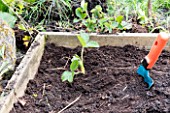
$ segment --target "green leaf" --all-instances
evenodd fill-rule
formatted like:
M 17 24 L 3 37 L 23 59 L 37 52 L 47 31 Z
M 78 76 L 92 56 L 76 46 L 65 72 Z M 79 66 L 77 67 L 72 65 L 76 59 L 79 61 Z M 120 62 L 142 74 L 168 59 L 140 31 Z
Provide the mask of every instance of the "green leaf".
M 73 23 L 76 23 L 80 21 L 80 19 L 74 18 Z
M 87 47 L 99 47 L 99 44 L 95 41 L 89 41 L 86 46 Z
M 37 0 L 23 0 L 29 3 L 33 3 Z
M 118 29 L 123 30 L 123 27 L 120 23 L 118 26 Z
M 85 3 L 85 0 L 82 0 L 81 5 L 81 9 L 82 7 L 84 11 L 88 11 L 87 10 L 88 3 Z
M 86 44 L 89 40 L 89 34 L 81 32 L 80 35 L 83 39 L 85 42 Z
M 84 47 L 85 47 L 87 43 L 89 40 L 89 35 L 86 33 L 82 33 L 81 31 L 80 35 L 77 36 L 77 37 L 80 42 L 83 48 Z
M 123 16 L 121 15 L 117 17 L 116 20 L 119 24 L 123 21 Z
M 86 43 L 80 35 L 77 35 L 77 37 L 82 47 L 86 46 Z
M 80 58 L 76 53 L 76 56 L 75 54 L 71 60 L 73 62 L 75 60 L 80 60 Z
M 73 60 L 70 66 L 70 70 L 72 71 L 76 71 L 74 70 L 78 69 L 79 64 L 78 60 Z
M 96 19 L 93 19 L 93 20 L 89 18 L 85 21 L 83 21 L 83 23 L 87 28 L 89 31 L 94 31 L 95 27 L 96 27 L 95 22 L 96 24 Z
M 0 11 L 4 12 L 8 12 L 8 7 L 1 1 L 3 0 L 0 0 Z
M 19 9 L 18 13 L 21 14 L 22 14 L 24 6 L 22 2 L 20 2 L 16 5 L 20 8 Z
M 9 26 L 13 28 L 17 19 L 16 17 L 8 13 L 4 12 L 0 12 L 0 18 L 5 21 L 9 24 Z
M 98 4 L 95 8 L 100 12 L 102 11 L 102 7 L 99 5 Z
M 64 71 L 61 77 L 62 82 L 67 81 L 71 83 L 72 81 L 73 83 L 73 77 L 75 77 L 71 74 L 75 74 L 69 71 Z
M 99 5 L 98 5 L 89 12 L 91 12 L 93 17 L 100 19 L 104 17 L 104 13 L 102 11 L 102 7 Z
M 108 28 L 111 26 L 110 23 L 106 22 L 103 24 Z
M 27 30 L 23 24 L 18 24 L 18 28 L 21 30 L 27 31 L 25 30 Z
M 107 18 L 103 18 L 99 20 L 99 23 L 102 23 L 107 22 L 108 19 Z
M 117 28 L 119 24 L 117 23 L 119 22 L 114 21 L 112 24 L 113 29 L 114 28 Z
M 85 11 L 83 9 L 79 7 L 79 8 L 76 9 L 76 16 L 80 18 L 81 19 L 85 19 L 87 15 Z
M 124 21 L 122 21 L 122 25 L 124 28 L 125 29 L 131 29 L 132 28 L 132 24 Z

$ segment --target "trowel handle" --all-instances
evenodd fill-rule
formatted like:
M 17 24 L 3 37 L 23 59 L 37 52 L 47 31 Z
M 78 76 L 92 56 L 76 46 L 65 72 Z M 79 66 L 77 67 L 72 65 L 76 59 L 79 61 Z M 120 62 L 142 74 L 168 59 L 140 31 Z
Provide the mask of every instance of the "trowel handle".
M 149 53 L 145 58 L 148 64 L 147 69 L 151 69 L 153 67 L 162 51 L 167 42 L 169 37 L 167 33 L 162 33 L 164 32 L 160 33 L 159 33 L 153 44 Z

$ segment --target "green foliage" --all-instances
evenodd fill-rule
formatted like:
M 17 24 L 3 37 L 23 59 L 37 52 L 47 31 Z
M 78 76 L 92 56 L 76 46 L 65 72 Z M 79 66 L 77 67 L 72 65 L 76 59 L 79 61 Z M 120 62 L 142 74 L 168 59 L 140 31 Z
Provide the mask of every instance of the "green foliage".
M 140 9 L 137 11 L 138 15 L 137 19 L 140 20 L 140 24 L 147 24 L 148 22 L 148 17 L 146 15 L 145 11 L 144 11 L 141 9 Z
M 98 5 L 93 9 L 91 11 L 93 19 L 94 18 L 99 19 L 104 18 L 104 13 L 102 11 L 102 7 L 99 5 Z
M 116 17 L 120 15 L 120 14 L 124 15 L 126 21 L 127 21 L 132 18 L 137 17 L 140 21 L 141 17 L 143 22 L 144 21 L 143 17 L 145 16 L 146 17 L 148 7 L 147 6 L 147 1 L 149 0 L 117 0 L 119 1 L 112 0 L 108 0 L 107 3 L 108 6 L 107 11 L 110 16 L 116 16 Z M 141 13 L 142 11 L 142 15 Z
M 63 20 L 67 19 L 68 21 L 69 14 L 68 16 L 69 13 L 67 12 L 72 12 L 71 1 L 72 0 L 52 0 L 55 1 L 55 4 L 52 5 L 54 5 L 53 9 L 54 8 L 53 10 L 56 10 L 59 14 L 61 20 Z
M 74 75 L 71 73 L 73 72 L 68 71 L 64 71 L 61 77 L 62 81 L 62 82 L 67 81 L 71 83 L 72 81 L 73 83 L 73 79 Z
M 7 7 L 10 13 L 9 7 L 13 9 L 13 11 L 14 9 L 17 14 L 22 14 L 24 6 L 24 1 L 22 0 L 0 0 L 4 3 L 2 4 L 6 6 L 4 7 Z M 7 12 L 6 10 L 5 12 Z
M 37 1 L 38 0 L 23 0 L 28 3 L 33 3 Z
M 85 33 L 82 33 L 81 31 L 80 35 L 77 36 L 77 37 L 79 41 L 82 46 L 81 55 L 81 57 L 76 54 L 76 56 L 75 54 L 71 60 L 70 69 L 72 71 L 64 71 L 61 77 L 61 79 L 64 83 L 64 81 L 68 81 L 69 83 L 73 82 L 73 81 L 75 74 L 79 74 L 80 73 L 85 74 L 85 69 L 83 59 L 84 48 L 93 47 L 99 47 L 99 44 L 97 42 L 90 40 L 89 35 Z M 80 70 L 78 70 L 79 68 L 80 66 Z
M 80 35 L 77 36 L 78 39 L 81 44 L 82 47 L 84 48 L 95 47 L 99 47 L 99 44 L 97 42 L 89 40 L 89 35 L 86 33 L 82 33 L 81 31 Z
M 81 19 L 85 19 L 87 16 L 87 5 L 89 4 L 85 3 L 85 0 L 82 0 L 81 5 L 81 7 L 78 7 L 76 10 L 76 15 Z
M 72 63 L 70 65 L 70 70 L 72 71 L 64 71 L 61 77 L 61 78 L 63 82 L 66 81 L 71 82 L 69 83 L 73 82 L 74 76 L 76 73 L 79 74 L 75 71 L 77 71 L 79 67 L 82 68 L 84 68 L 83 64 L 82 66 L 82 61 L 80 57 L 78 55 L 74 55 L 72 59 L 71 60 Z
M 74 57 L 78 57 L 77 56 L 73 56 L 73 57 L 73 59 L 71 60 L 72 62 L 70 66 L 70 69 L 72 72 L 76 70 L 77 68 L 78 70 L 79 62 L 80 58 L 76 58 L 76 60 Z
M 114 28 L 117 28 L 121 30 L 131 29 L 132 28 L 132 24 L 122 20 L 125 18 L 121 15 L 120 15 L 116 17 L 116 21 L 113 22 L 112 25 Z
M 102 11 L 102 7 L 100 5 L 96 5 L 95 8 L 93 8 L 90 12 L 92 16 L 90 17 L 87 10 L 87 6 L 88 4 L 84 2 L 84 0 L 81 3 L 81 7 L 78 7 L 76 10 L 76 15 L 78 18 L 79 19 L 75 18 L 74 21 L 75 23 L 79 22 L 83 22 L 82 23 L 85 27 L 86 25 L 87 31 L 92 32 L 98 31 L 100 32 L 109 31 L 109 33 L 112 33 L 113 29 L 123 30 L 124 28 L 124 30 L 132 28 L 131 27 L 131 25 L 126 22 L 123 21 L 123 16 L 112 17 L 111 15 L 107 14 Z
M 13 28 L 17 19 L 17 18 L 9 13 L 4 12 L 0 12 L 0 18 L 7 22 L 8 24 L 8 26 L 9 24 L 11 28 Z
M 4 12 L 8 12 L 8 7 L 1 1 L 3 0 L 0 0 L 0 11 Z
M 170 16 L 170 0 L 151 0 L 152 9 L 151 10 L 152 13 L 150 17 L 148 19 L 148 0 L 107 0 L 107 9 L 106 9 L 109 16 L 113 16 L 116 17 L 120 15 L 123 15 L 125 19 L 124 20 L 131 22 L 132 19 L 137 19 L 136 21 L 140 23 L 142 26 L 149 27 L 150 30 L 151 28 L 151 31 L 156 28 L 161 28 L 162 30 L 162 26 L 164 29 L 168 29 L 168 25 L 170 25 L 166 23 L 170 23 L 167 18 Z
M 81 19 L 85 19 L 87 15 L 85 11 L 80 7 L 76 9 L 76 15 Z
M 25 1 L 29 2 L 25 4 L 24 7 L 23 14 L 22 12 L 23 17 L 26 21 L 30 21 L 32 26 L 38 26 L 36 25 L 40 26 L 40 25 L 42 26 L 48 24 L 50 23 L 48 22 L 51 22 L 52 17 L 58 18 L 59 20 L 68 21 L 69 15 L 70 13 L 71 15 L 72 9 L 71 4 L 71 0 L 25 0 Z M 57 17 L 58 16 L 60 17 Z
M 165 9 L 170 10 L 170 0 L 156 0 L 152 3 L 154 3 L 154 10 L 161 9 Z

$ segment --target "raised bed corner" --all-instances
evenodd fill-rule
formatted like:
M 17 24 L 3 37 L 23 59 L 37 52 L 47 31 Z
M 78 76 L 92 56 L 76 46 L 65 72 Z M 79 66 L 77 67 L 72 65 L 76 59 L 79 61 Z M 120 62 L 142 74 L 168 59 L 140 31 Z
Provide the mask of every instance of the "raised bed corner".
M 30 79 L 33 79 L 38 69 L 38 67 L 40 63 L 41 58 L 43 54 L 45 42 L 44 37 L 43 35 L 38 35 L 35 40 L 32 44 L 31 46 L 22 60 L 20 64 L 16 69 L 15 73 L 13 74 L 11 79 L 9 81 L 6 87 L 2 93 L 0 99 L 0 113 L 9 113 L 9 112 L 12 108 L 14 103 L 18 101 L 18 98 L 23 96 L 28 82 L 29 82 Z

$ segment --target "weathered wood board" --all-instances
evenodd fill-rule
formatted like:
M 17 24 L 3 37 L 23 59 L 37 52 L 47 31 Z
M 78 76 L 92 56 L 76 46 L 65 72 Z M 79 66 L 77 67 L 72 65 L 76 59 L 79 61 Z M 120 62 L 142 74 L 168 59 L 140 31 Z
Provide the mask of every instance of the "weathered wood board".
M 140 48 L 144 47 L 149 50 L 158 34 L 144 33 L 122 33 L 115 35 L 99 35 L 95 33 L 91 33 L 93 34 L 90 34 L 91 39 L 96 41 L 98 42 L 100 46 L 106 45 L 117 46 L 123 46 L 129 44 L 140 47 Z M 46 32 L 41 32 L 41 34 L 43 34 L 47 36 L 47 42 L 51 42 L 57 44 L 55 45 L 69 47 L 73 48 L 79 45 L 80 45 L 76 37 L 77 34 L 68 33 L 58 32 L 52 32 L 44 33 Z M 169 39 L 168 43 L 165 48 L 166 50 L 170 50 L 170 41 Z
M 43 53 L 45 45 L 45 43 L 55 43 L 57 46 L 61 46 L 73 48 L 78 46 L 80 44 L 77 38 L 76 39 L 77 34 L 69 33 L 55 32 L 57 33 L 51 32 L 40 32 L 33 43 L 22 60 L 20 64 L 17 68 L 11 79 L 9 80 L 8 84 L 1 95 L 0 100 L 0 113 L 9 113 L 9 112 L 12 108 L 14 103 L 18 101 L 18 98 L 23 96 L 27 85 L 30 79 L 33 79 L 38 69 Z M 91 39 L 97 41 L 100 45 L 101 46 L 106 45 L 119 46 L 123 46 L 129 44 L 140 47 L 140 48 L 144 47 L 148 49 L 152 46 L 153 42 L 158 34 L 135 33 L 131 33 L 127 34 L 128 33 L 123 34 L 123 33 L 116 35 L 99 35 L 95 33 L 93 33 L 89 35 Z M 168 43 L 165 48 L 166 50 L 170 50 L 170 41 L 169 39 Z M 46 38 L 46 42 L 45 41 Z
M 44 37 L 45 36 L 39 35 L 36 38 L 36 39 L 25 55 L 20 64 L 17 68 L 15 72 L 12 76 L 12 77 L 9 81 L 6 87 L 2 93 L 0 99 L 0 113 L 9 113 L 9 112 L 12 108 L 14 103 L 18 101 L 18 98 L 23 96 L 28 82 L 29 82 L 29 80 L 34 78 L 35 75 L 39 66 L 40 62 L 44 49 L 45 42 Z

